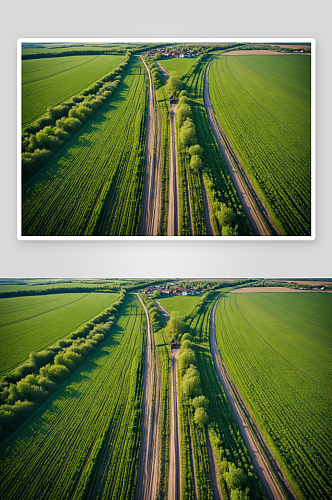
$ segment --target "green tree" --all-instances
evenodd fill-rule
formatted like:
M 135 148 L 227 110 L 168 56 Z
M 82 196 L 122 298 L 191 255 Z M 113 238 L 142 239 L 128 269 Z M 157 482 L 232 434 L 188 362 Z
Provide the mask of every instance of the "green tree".
M 183 124 L 180 130 L 179 134 L 181 143 L 185 146 L 189 146 L 195 143 L 196 141 L 196 133 L 195 126 L 191 118 L 187 118 Z
M 194 145 L 189 148 L 189 154 L 192 156 L 196 155 L 201 156 L 203 155 L 203 148 L 199 145 Z
M 192 404 L 195 409 L 202 408 L 207 408 L 209 404 L 209 401 L 205 396 L 201 395 L 202 396 L 195 397 L 192 402 Z
M 205 409 L 202 407 L 200 407 L 195 410 L 194 418 L 194 422 L 198 425 L 202 427 L 209 424 L 209 419 Z
M 194 353 L 191 349 L 187 349 L 179 354 L 178 360 L 179 366 L 182 371 L 186 370 L 188 367 L 196 362 L 195 354 Z
M 154 290 L 153 295 L 153 297 L 160 297 L 161 296 L 161 292 L 158 290 Z
M 176 94 L 178 92 L 182 90 L 182 88 L 183 84 L 179 75 L 170 73 L 172 74 L 171 75 L 168 80 L 167 83 L 167 87 L 168 91 L 172 94 Z
M 190 167 L 197 173 L 199 173 L 203 168 L 203 163 L 200 157 L 201 156 L 195 155 L 191 157 L 190 163 Z

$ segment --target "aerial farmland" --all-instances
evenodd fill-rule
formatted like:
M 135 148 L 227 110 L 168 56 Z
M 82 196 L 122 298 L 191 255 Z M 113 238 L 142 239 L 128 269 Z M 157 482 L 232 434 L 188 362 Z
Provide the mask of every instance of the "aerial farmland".
M 18 128 L 21 156 L 19 160 L 19 183 L 21 190 L 21 214 L 18 237 L 157 237 L 203 238 L 314 237 L 312 187 L 314 180 L 312 133 L 312 46 L 310 42 L 291 44 L 243 43 L 135 43 L 20 43 L 21 122 Z
M 142 279 L 136 279 L 58 279 L 2 279 L 0 285 L 0 332 L 2 349 L 0 359 L 0 430 L 1 498 L 7 500 L 24 499 L 141 499 L 306 500 L 331 498 L 331 436 L 329 431 L 331 402 L 332 280 L 192 279 Z

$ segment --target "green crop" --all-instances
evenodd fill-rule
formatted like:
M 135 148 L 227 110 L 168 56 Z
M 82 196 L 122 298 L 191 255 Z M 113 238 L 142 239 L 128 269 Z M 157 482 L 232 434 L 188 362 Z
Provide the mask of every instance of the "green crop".
M 157 62 L 170 74 L 173 71 L 177 74 L 181 76 L 186 74 L 191 68 L 194 63 L 196 63 L 197 59 L 195 58 L 173 58 L 169 59 L 162 59 Z
M 134 235 L 138 233 L 144 176 L 146 132 L 147 72 L 136 56 L 129 65 L 124 77 L 111 101 L 105 104 L 61 153 L 36 175 L 24 189 L 23 195 L 22 230 L 24 235 Z
M 124 56 L 118 55 L 90 55 L 86 56 L 82 56 L 60 57 L 25 60 L 22 61 L 22 126 L 25 126 L 35 120 L 43 114 L 48 107 L 56 106 L 72 96 L 78 94 L 94 82 L 112 70 L 123 61 Z
M 170 297 L 157 299 L 163 307 L 170 315 L 173 311 L 178 313 L 181 316 L 188 316 L 196 306 L 202 297 L 200 296 L 172 296 Z
M 144 361 L 144 346 L 146 323 L 145 314 L 135 297 L 131 295 L 125 301 L 123 311 L 104 342 L 92 353 L 30 421 L 20 427 L 13 439 L 2 446 L 0 456 L 2 464 L 1 479 L 1 498 L 13 500 L 24 498 L 57 499 L 109 498 L 133 499 L 138 469 L 138 458 L 141 440 L 141 425 Z
M 290 481 L 301 498 L 308 499 L 316 498 L 323 499 L 331 498 L 332 481 L 329 472 L 332 462 L 332 439 L 329 431 L 332 390 L 332 356 L 331 352 L 332 314 L 332 295 L 312 292 L 300 293 L 272 293 L 228 294 L 220 300 L 216 314 L 216 331 L 218 344 L 229 373 L 244 399 L 268 444 L 287 474 Z
M 53 295 L 7 298 L 0 299 L 0 312 L 1 316 L 0 331 L 1 350 L 0 359 L 0 373 L 6 372 L 24 361 L 32 351 L 38 351 L 55 342 L 60 338 L 64 338 L 71 332 L 95 316 L 99 312 L 117 300 L 119 294 L 113 293 L 70 293 Z
M 287 235 L 309 235 L 311 219 L 311 118 L 310 93 L 311 79 L 310 68 L 311 60 L 310 56 L 288 55 L 273 56 L 265 55 L 221 56 L 212 61 L 209 76 L 210 97 L 219 122 L 239 158 L 251 181 L 266 205 L 281 233 Z

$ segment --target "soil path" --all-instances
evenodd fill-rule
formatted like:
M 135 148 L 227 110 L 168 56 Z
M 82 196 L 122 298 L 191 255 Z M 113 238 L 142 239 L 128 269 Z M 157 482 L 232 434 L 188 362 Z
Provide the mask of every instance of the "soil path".
M 207 230 L 207 236 L 215 236 L 214 225 L 213 227 L 212 216 L 212 212 L 208 196 L 204 182 L 204 180 L 202 174 L 200 174 L 201 186 L 203 201 L 205 218 Z
M 156 305 L 158 309 L 166 322 L 166 324 L 170 317 L 170 314 L 165 310 L 157 300 L 155 300 Z
M 157 376 L 155 404 L 153 408 L 153 399 L 155 376 L 153 353 L 153 344 L 150 321 L 147 309 L 141 300 L 138 294 L 136 295 L 145 312 L 147 320 L 147 333 L 145 355 L 144 378 L 143 413 L 142 426 L 142 436 L 140 453 L 139 458 L 138 479 L 135 492 L 135 500 L 155 500 L 157 492 L 159 469 L 159 435 L 160 395 L 160 380 Z
M 177 167 L 176 142 L 176 129 L 175 118 L 176 114 L 177 104 L 170 104 L 171 135 L 170 158 L 170 172 L 169 195 L 169 206 L 168 221 L 167 236 L 175 236 L 179 235 L 179 229 L 178 190 Z
M 235 396 L 233 390 L 236 389 L 236 393 L 240 398 L 240 395 L 226 370 L 221 354 L 217 346 L 215 328 L 215 313 L 219 298 L 215 303 L 212 310 L 210 325 L 210 339 L 212 356 L 217 374 L 222 385 L 239 426 L 241 435 L 247 447 L 258 477 L 262 484 L 268 500 L 283 500 L 296 498 L 292 492 L 284 475 L 280 467 L 265 443 L 263 438 L 260 433 L 256 435 L 253 429 L 258 430 L 248 410 L 244 411 L 242 406 L 244 403 L 241 397 L 240 401 Z M 272 459 L 270 462 L 263 449 L 269 451 L 269 455 Z M 250 427 L 243 413 L 250 417 Z M 287 488 L 287 493 L 279 482 L 280 480 L 285 488 Z
M 210 125 L 228 168 L 231 177 L 241 202 L 244 211 L 255 235 L 262 236 L 278 235 L 279 234 L 275 227 L 271 217 L 255 189 L 252 185 L 245 170 L 241 164 L 230 143 L 222 129 L 217 118 L 210 100 L 209 91 L 208 77 L 210 66 L 212 61 L 210 61 L 206 70 L 204 82 L 204 101 L 207 114 Z
M 180 447 L 180 438 L 178 397 L 177 390 L 178 385 L 177 368 L 177 363 L 179 352 L 178 348 L 171 350 L 172 372 L 172 400 L 171 423 L 170 460 L 168 494 L 168 500 L 180 500 L 181 496 L 181 470 Z
M 218 467 L 217 466 L 216 459 L 213 448 L 211 444 L 208 430 L 206 430 L 206 437 L 207 449 L 210 467 L 211 475 L 211 479 L 213 494 L 213 500 L 223 500 L 219 479 Z
M 157 235 L 160 209 L 160 166 L 161 144 L 161 137 L 160 120 L 157 120 L 157 131 L 156 131 L 155 108 L 154 109 L 155 99 L 151 75 L 148 66 L 140 55 L 141 60 L 148 72 L 149 80 L 149 93 L 147 110 L 146 135 L 147 133 L 146 144 L 146 157 L 142 212 L 139 233 L 141 235 L 153 236 Z M 156 138 L 156 151 L 155 148 L 155 136 Z

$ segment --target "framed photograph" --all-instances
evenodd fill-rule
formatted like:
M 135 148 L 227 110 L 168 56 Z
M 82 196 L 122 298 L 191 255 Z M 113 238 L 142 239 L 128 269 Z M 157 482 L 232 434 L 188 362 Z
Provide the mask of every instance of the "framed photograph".
M 17 239 L 152 239 L 267 240 L 315 240 L 315 40 L 311 38 L 299 39 L 19 39 L 17 43 L 18 85 L 17 155 L 18 183 L 18 208 Z

